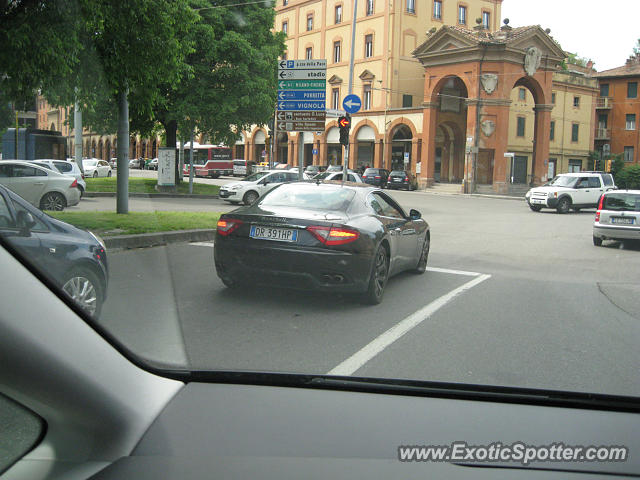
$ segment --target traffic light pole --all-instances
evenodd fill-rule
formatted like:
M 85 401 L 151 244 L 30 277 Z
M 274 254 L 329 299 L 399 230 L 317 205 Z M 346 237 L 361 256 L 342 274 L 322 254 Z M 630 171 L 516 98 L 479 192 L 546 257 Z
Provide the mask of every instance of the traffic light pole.
M 348 95 L 353 94 L 353 84 L 354 62 L 355 38 L 358 0 L 354 0 L 352 24 L 351 27 L 351 40 L 349 72 Z M 349 143 L 346 144 L 344 149 L 343 172 L 343 177 L 342 179 L 343 183 L 347 180 L 349 159 Z

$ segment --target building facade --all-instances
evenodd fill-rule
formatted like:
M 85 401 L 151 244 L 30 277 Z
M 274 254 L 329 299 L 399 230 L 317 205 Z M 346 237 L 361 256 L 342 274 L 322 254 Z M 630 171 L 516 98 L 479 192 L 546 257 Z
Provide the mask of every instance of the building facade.
M 52 107 L 43 96 L 37 96 L 37 128 L 43 130 L 58 131 L 66 140 L 66 155 L 70 157 L 74 156 L 74 129 L 70 126 L 74 111 L 73 106 L 63 107 Z M 116 157 L 117 134 L 101 135 L 83 128 L 83 145 L 82 154 L 84 158 L 97 158 L 105 160 Z M 138 135 L 131 137 L 129 143 L 129 158 L 153 158 L 157 157 L 158 148 L 161 146 L 159 137 L 155 138 L 142 138 Z
M 449 0 L 424 1 L 410 0 L 359 0 L 356 20 L 356 39 L 354 45 L 354 67 L 353 90 L 363 101 L 362 111 L 354 117 L 352 132 L 357 130 L 352 147 L 354 166 L 359 167 L 381 163 L 389 169 L 393 165 L 403 165 L 407 152 L 415 165 L 419 152 L 419 140 L 416 136 L 421 126 L 424 69 L 412 54 L 415 48 L 424 41 L 427 31 L 445 25 L 473 26 L 476 18 L 480 18 L 488 29 L 496 29 L 499 23 L 502 0 L 471 0 L 460 2 Z M 327 59 L 327 108 L 341 109 L 344 97 L 348 94 L 351 27 L 353 16 L 353 0 L 277 0 L 275 28 L 287 34 L 285 58 L 298 59 L 306 58 Z M 336 119 L 328 119 L 324 132 L 304 134 L 304 163 L 342 163 L 342 149 L 340 145 Z M 251 131 L 243 133 L 235 148 L 235 157 L 259 161 L 268 149 L 267 129 L 256 126 Z M 279 132 L 273 160 L 288 163 L 297 158 L 297 133 Z
M 640 82 L 640 57 L 636 56 L 628 59 L 624 66 L 601 72 L 594 75 L 599 82 L 599 94 L 597 98 L 595 131 L 595 149 L 600 152 L 608 151 L 612 154 L 623 154 L 626 164 L 640 163 L 640 135 L 638 127 L 640 120 L 640 100 L 638 96 L 638 86 Z
M 361 0 L 358 4 L 354 58 L 353 92 L 362 98 L 363 109 L 352 117 L 349 168 L 373 166 L 391 169 L 411 169 L 423 187 L 445 182 L 458 184 L 463 191 L 483 189 L 504 193 L 545 181 L 558 173 L 590 168 L 589 153 L 594 147 L 595 106 L 598 94 L 597 81 L 589 75 L 590 69 L 560 69 L 565 53 L 552 37 L 539 26 L 512 28 L 507 24 L 500 26 L 502 0 L 453 1 Z M 287 34 L 285 59 L 327 59 L 327 109 L 342 109 L 342 99 L 348 94 L 352 1 L 277 0 L 275 28 Z M 335 118 L 328 118 L 323 132 L 303 133 L 304 164 L 341 164 L 343 152 Z M 235 144 L 235 157 L 258 161 L 266 158 L 269 148 L 268 130 L 256 125 Z M 298 133 L 279 132 L 274 143 L 274 161 L 296 165 L 298 156 Z

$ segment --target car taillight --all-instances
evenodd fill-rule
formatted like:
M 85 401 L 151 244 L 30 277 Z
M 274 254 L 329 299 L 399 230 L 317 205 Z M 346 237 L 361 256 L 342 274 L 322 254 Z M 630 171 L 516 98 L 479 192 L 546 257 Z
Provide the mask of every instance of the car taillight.
M 217 223 L 217 233 L 223 236 L 227 236 L 238 228 L 243 222 L 239 220 L 233 219 L 220 219 Z
M 604 195 L 601 195 L 601 196 L 598 203 L 597 211 L 595 217 L 595 221 L 599 223 L 601 211 L 603 209 L 604 201 Z
M 84 179 L 85 179 L 85 175 L 83 174 L 81 174 L 81 178 Z
M 378 179 L 382 178 L 380 177 L 382 176 L 376 176 L 373 178 Z
M 78 186 L 77 178 L 76 180 L 75 178 L 73 182 L 70 186 L 70 188 L 77 188 Z
M 311 232 L 319 241 L 326 245 L 339 245 L 353 242 L 359 238 L 359 233 L 357 230 L 345 227 L 312 226 L 310 226 L 306 229 Z
M 408 180 L 408 177 L 405 177 L 404 181 L 407 182 L 408 182 L 409 178 Z
M 362 175 L 362 178 L 365 179 L 368 177 L 366 175 Z

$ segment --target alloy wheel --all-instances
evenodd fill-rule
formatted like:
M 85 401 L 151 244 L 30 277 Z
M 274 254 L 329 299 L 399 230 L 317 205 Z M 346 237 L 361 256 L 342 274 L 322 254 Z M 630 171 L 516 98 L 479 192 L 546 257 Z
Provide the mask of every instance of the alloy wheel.
M 63 285 L 63 289 L 77 304 L 91 315 L 95 314 L 97 306 L 97 293 L 94 285 L 89 279 L 83 276 L 73 276 Z

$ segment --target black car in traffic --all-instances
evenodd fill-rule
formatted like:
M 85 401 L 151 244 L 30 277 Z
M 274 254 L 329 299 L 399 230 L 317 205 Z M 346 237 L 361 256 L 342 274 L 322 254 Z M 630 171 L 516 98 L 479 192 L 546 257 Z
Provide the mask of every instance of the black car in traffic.
M 49 216 L 31 205 L 13 192 L 0 185 L 0 239 L 7 248 L 14 251 L 36 269 L 76 303 L 81 308 L 93 317 L 98 318 L 107 293 L 108 279 L 108 268 L 105 245 L 97 236 Z
M 214 252 L 216 272 L 227 287 L 234 287 L 248 283 L 307 290 L 360 293 L 368 304 L 380 303 L 389 277 L 406 270 L 425 273 L 430 244 L 429 226 L 417 210 L 413 210 L 408 214 L 388 195 L 376 188 L 361 184 L 347 184 L 320 181 L 283 184 L 275 188 L 253 204 L 222 215 L 218 223 Z
M 389 174 L 388 181 L 386 187 L 390 189 L 396 189 L 415 190 L 417 186 L 415 178 L 411 172 L 402 170 L 394 170 Z
M 368 168 L 364 170 L 362 175 L 362 179 L 364 183 L 382 188 L 385 188 L 387 185 L 389 175 L 389 171 L 385 169 L 377 168 Z

